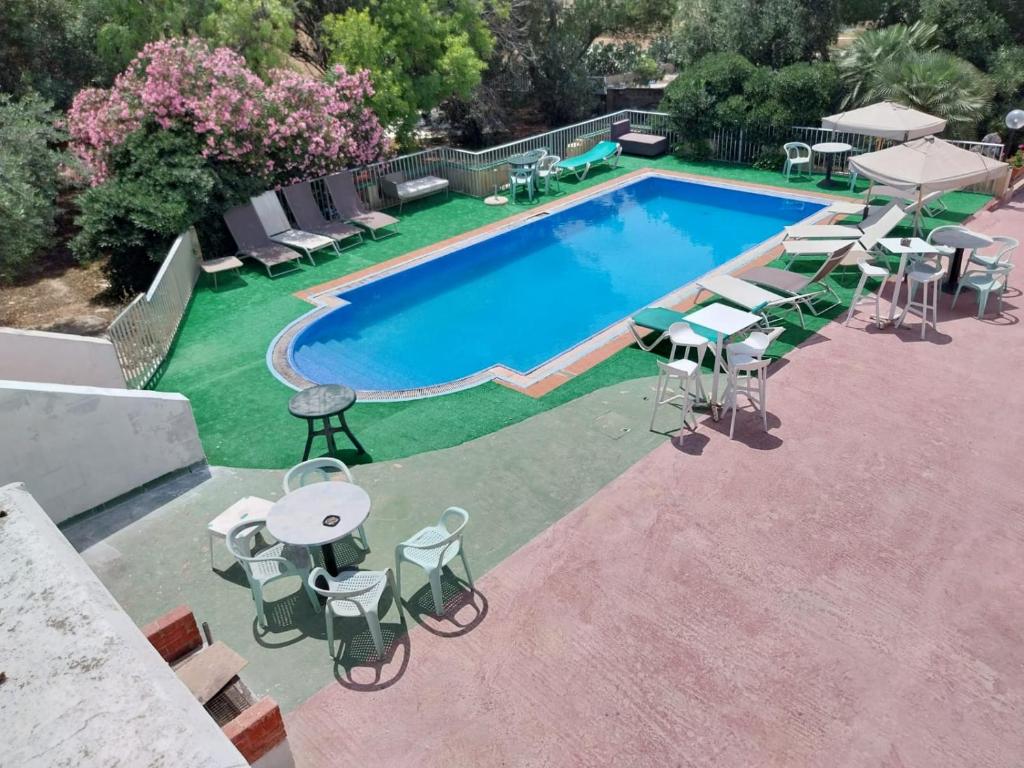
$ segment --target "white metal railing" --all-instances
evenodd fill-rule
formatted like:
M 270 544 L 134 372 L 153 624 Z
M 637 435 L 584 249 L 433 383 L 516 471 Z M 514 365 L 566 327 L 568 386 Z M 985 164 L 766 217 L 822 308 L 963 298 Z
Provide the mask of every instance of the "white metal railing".
M 354 170 L 356 185 L 365 204 L 375 210 L 396 203 L 381 196 L 379 182 L 385 174 L 403 170 L 409 178 L 432 175 L 448 179 L 451 191 L 477 197 L 485 197 L 507 182 L 506 163 L 511 156 L 530 150 L 542 148 L 562 158 L 585 151 L 598 141 L 608 138 L 611 123 L 628 117 L 633 130 L 668 136 L 670 146 L 678 143 L 680 137 L 669 114 L 662 112 L 625 109 L 484 150 L 472 151 L 443 146 L 371 164 Z M 892 145 L 896 142 L 806 126 L 795 126 L 787 129 L 762 132 L 755 141 L 741 130 L 721 130 L 711 137 L 711 160 L 738 163 L 751 163 L 766 149 L 780 146 L 786 141 L 800 141 L 811 144 L 827 141 L 842 141 L 853 146 L 856 153 Z M 951 143 L 995 157 L 1001 156 L 1004 145 L 952 140 Z M 319 180 L 313 182 L 315 195 L 326 213 L 330 213 L 329 199 Z M 987 183 L 970 189 L 991 194 L 996 191 L 994 184 Z M 841 172 L 845 167 L 846 157 L 838 164 Z
M 114 319 L 107 331 L 107 336 L 115 348 L 127 385 L 132 388 L 144 388 L 159 369 L 167 355 L 182 321 L 200 272 L 199 263 L 202 257 L 199 243 L 194 229 L 190 228 L 176 239 L 147 292 L 139 295 Z

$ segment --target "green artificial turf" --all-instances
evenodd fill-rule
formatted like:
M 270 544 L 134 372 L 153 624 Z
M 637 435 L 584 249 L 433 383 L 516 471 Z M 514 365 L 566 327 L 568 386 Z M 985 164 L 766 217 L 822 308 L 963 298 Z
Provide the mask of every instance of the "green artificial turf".
M 526 210 L 524 206 L 488 207 L 479 200 L 453 194 L 448 200 L 438 196 L 406 207 L 401 218 L 401 235 L 363 245 L 274 280 L 254 265 L 243 269 L 242 280 L 223 279 L 216 293 L 205 280 L 198 287 L 169 358 L 151 388 L 185 394 L 190 400 L 209 462 L 236 467 L 284 468 L 298 461 L 305 438 L 305 423 L 288 415 L 287 402 L 293 391 L 276 380 L 267 368 L 266 353 L 274 337 L 289 323 L 312 307 L 292 294 Z M 343 449 L 341 459 L 354 463 L 396 459 L 425 451 L 448 447 L 485 435 L 605 386 L 655 373 L 650 355 L 632 345 L 538 400 L 492 382 L 450 395 L 399 403 L 358 403 L 348 414 L 349 423 L 369 453 L 361 458 Z M 653 160 L 623 157 L 619 169 L 598 168 L 583 182 L 562 182 L 563 193 L 575 192 L 646 166 L 782 187 L 810 193 L 819 191 L 820 177 L 795 179 L 788 183 L 779 173 L 720 163 L 692 163 L 670 157 Z M 949 208 L 938 219 L 924 219 L 925 228 L 962 221 L 989 200 L 983 195 L 951 192 L 942 198 Z M 806 317 L 807 330 L 786 318 L 786 330 L 769 353 L 782 356 L 843 310 L 838 307 L 825 318 Z M 832 283 L 847 304 L 860 274 L 856 269 L 836 270 Z M 811 271 L 817 264 L 811 259 L 792 268 Z M 909 234 L 909 227 L 902 227 L 893 236 Z M 837 185 L 831 193 L 849 194 Z

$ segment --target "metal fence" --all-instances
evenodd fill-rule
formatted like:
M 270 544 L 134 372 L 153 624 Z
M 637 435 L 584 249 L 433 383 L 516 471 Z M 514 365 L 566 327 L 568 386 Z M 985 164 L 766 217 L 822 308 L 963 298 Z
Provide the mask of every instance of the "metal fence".
M 194 229 L 190 228 L 176 239 L 147 292 L 136 297 L 113 321 L 107 331 L 107 336 L 114 347 L 129 387 L 143 389 L 159 369 L 167 355 L 180 325 L 199 276 L 200 246 Z
M 681 139 L 668 113 L 625 109 L 547 132 L 479 151 L 470 151 L 444 146 L 394 158 L 362 167 L 354 171 L 356 185 L 366 205 L 372 209 L 384 208 L 397 202 L 381 197 L 379 181 L 386 174 L 402 170 L 409 178 L 432 175 L 448 179 L 451 191 L 475 197 L 486 197 L 508 182 L 506 163 L 509 158 L 525 151 L 542 148 L 562 158 L 582 153 L 599 141 L 609 137 L 611 123 L 629 118 L 632 130 L 667 136 L 671 146 Z M 721 130 L 710 138 L 711 160 L 744 164 L 752 163 L 765 151 L 772 148 L 780 149 L 785 141 L 799 141 L 810 144 L 826 141 L 842 141 L 854 147 L 854 152 L 864 152 L 891 146 L 896 142 L 813 127 L 796 126 L 783 130 L 762 132 L 757 140 L 750 140 L 742 130 Z M 951 143 L 995 157 L 1002 156 L 1003 145 L 953 140 Z M 314 188 L 325 212 L 329 212 L 329 197 L 315 181 Z M 991 194 L 996 192 L 995 184 L 987 183 L 970 189 Z M 844 169 L 847 158 L 841 158 L 838 167 L 841 173 Z M 815 156 L 816 162 L 822 162 L 823 158 Z

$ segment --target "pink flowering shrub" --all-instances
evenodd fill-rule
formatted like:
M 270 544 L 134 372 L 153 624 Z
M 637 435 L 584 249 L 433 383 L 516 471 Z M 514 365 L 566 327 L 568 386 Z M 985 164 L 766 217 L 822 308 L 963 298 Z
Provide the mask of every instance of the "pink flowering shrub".
M 375 161 L 388 150 L 388 143 L 376 115 L 365 105 L 373 93 L 368 71 L 349 74 L 339 66 L 324 81 L 286 70 L 273 70 L 266 84 L 247 67 L 243 58 L 227 48 L 211 49 L 206 42 L 194 38 L 157 41 L 147 45 L 109 89 L 86 89 L 77 93 L 67 116 L 72 149 L 92 171 L 92 185 L 100 184 L 108 177 L 110 152 L 149 119 L 164 129 L 186 127 L 201 137 L 203 157 L 237 165 L 242 171 L 266 180 L 286 182 L 332 171 L 345 166 Z

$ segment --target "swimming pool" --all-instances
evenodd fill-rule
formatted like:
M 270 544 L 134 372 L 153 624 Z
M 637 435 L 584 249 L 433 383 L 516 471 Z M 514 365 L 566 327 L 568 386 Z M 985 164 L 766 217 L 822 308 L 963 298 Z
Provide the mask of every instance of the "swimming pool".
M 293 336 L 287 350 L 290 368 L 312 383 L 343 382 L 360 391 L 386 392 L 420 390 L 465 380 L 499 365 L 525 375 L 635 312 L 780 233 L 783 227 L 822 211 L 822 203 L 654 175 L 626 184 L 560 210 L 336 294 L 345 304 L 315 319 Z

